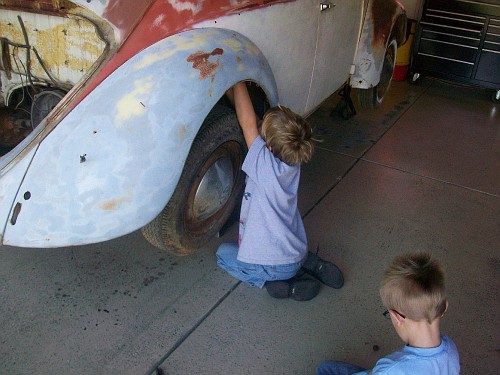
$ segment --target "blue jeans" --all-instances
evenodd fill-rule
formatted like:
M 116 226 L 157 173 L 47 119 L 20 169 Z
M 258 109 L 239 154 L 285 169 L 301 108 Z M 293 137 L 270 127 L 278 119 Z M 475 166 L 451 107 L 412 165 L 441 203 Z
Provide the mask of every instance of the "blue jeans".
M 339 361 L 326 361 L 317 366 L 316 371 L 316 375 L 351 375 L 367 370 L 359 366 Z
M 295 276 L 301 266 L 302 262 L 283 265 L 261 265 L 242 262 L 237 259 L 238 251 L 238 247 L 237 243 L 224 243 L 219 246 L 216 254 L 218 266 L 226 271 L 234 277 L 244 282 L 257 287 L 262 288 L 266 281 L 287 280 Z

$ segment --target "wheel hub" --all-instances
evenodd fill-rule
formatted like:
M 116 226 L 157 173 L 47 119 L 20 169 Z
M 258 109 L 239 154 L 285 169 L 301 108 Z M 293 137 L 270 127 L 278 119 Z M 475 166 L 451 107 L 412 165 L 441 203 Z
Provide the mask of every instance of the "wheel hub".
M 218 159 L 206 172 L 195 193 L 193 208 L 193 216 L 195 220 L 202 221 L 207 219 L 223 207 L 231 195 L 234 180 L 232 163 L 229 157 L 226 156 Z

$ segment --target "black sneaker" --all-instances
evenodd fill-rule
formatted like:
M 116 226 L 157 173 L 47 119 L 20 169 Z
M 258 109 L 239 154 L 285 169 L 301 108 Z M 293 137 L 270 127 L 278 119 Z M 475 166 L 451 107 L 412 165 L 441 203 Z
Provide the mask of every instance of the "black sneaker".
M 295 277 L 288 280 L 270 281 L 266 282 L 265 286 L 267 291 L 271 297 L 281 299 L 286 298 L 290 298 L 297 301 L 308 301 L 318 295 L 320 288 L 320 283 L 316 280 L 308 278 L 299 278 Z
M 334 264 L 330 262 L 323 260 L 317 255 L 309 251 L 305 262 L 302 267 L 305 272 L 311 275 L 316 278 L 324 284 L 328 286 L 333 288 L 338 289 L 342 287 L 344 283 L 343 275 L 339 268 Z

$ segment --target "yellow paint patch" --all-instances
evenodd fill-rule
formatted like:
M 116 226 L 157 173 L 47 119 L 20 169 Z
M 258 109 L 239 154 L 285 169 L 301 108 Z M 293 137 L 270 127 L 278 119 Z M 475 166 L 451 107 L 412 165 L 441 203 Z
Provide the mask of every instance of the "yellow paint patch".
M 145 95 L 152 91 L 154 84 L 154 79 L 152 75 L 145 78 L 134 82 L 135 87 L 133 91 L 127 94 L 118 101 L 116 105 L 116 111 L 115 120 L 117 126 L 121 126 L 122 121 L 130 120 L 131 118 L 141 116 L 146 112 Z
M 167 59 L 177 53 L 183 51 L 187 51 L 195 49 L 200 49 L 207 41 L 207 36 L 204 34 L 200 34 L 190 38 L 182 36 L 175 36 L 170 38 L 169 41 L 172 45 L 170 48 L 159 53 L 154 54 L 150 54 L 142 58 L 138 63 L 134 65 L 134 69 L 139 70 L 147 68 L 153 64 L 160 61 Z
M 234 51 L 237 52 L 241 51 L 243 47 L 241 43 L 237 40 L 233 38 L 229 38 L 231 39 L 225 39 L 221 41 L 222 43 L 230 48 Z
M 259 55 L 260 53 L 259 49 L 258 49 L 255 45 L 248 41 L 244 41 L 244 44 L 246 51 L 247 54 Z
M 2 11 L 0 15 L 0 28 L 2 32 L 2 37 L 17 43 L 24 44 L 25 41 L 17 15 L 20 14 L 27 33 L 30 45 L 36 49 L 42 60 L 44 65 L 55 79 L 64 82 L 76 83 L 90 68 L 103 52 L 107 43 L 100 38 L 95 26 L 90 22 L 82 18 L 65 18 L 39 14 L 35 15 L 10 11 Z M 26 57 L 26 49 L 10 47 L 10 51 L 13 69 L 18 73 L 25 74 L 21 62 L 25 65 Z M 48 79 L 47 75 L 33 52 L 31 52 L 31 74 L 42 79 Z
M 168 58 L 173 55 L 177 52 L 177 50 L 171 49 L 172 50 L 168 50 L 161 52 L 163 53 L 151 54 L 147 55 L 136 64 L 135 63 L 134 67 L 135 70 L 139 70 L 147 68 L 157 62 Z
M 144 56 L 138 63 L 134 65 L 134 69 L 138 70 L 147 68 L 153 64 L 168 58 L 181 51 L 204 50 L 208 40 L 215 38 L 220 35 L 220 31 L 216 30 L 210 30 L 202 33 L 196 33 L 191 36 L 179 36 L 179 35 L 170 37 L 168 43 L 172 44 L 167 50 L 157 53 Z

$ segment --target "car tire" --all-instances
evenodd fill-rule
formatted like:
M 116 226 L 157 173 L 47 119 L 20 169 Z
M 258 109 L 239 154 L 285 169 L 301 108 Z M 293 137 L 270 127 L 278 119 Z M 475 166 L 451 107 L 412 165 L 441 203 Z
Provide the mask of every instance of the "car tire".
M 192 145 L 177 186 L 168 204 L 156 218 L 142 229 L 143 236 L 154 246 L 182 256 L 191 254 L 195 252 L 217 234 L 241 200 L 244 186 L 244 175 L 241 168 L 246 150 L 245 142 L 234 110 L 222 105 L 217 105 L 209 114 L 200 129 Z
M 383 100 L 389 88 L 394 71 L 397 53 L 397 42 L 395 38 L 391 38 L 387 46 L 385 54 L 379 83 L 375 86 L 368 89 L 359 89 L 359 99 L 362 107 L 372 109 L 379 107 Z

